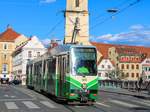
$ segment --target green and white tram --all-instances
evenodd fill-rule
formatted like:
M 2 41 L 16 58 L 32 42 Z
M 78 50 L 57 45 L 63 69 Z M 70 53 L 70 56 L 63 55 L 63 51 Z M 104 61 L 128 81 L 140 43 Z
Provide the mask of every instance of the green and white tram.
M 52 49 L 44 55 L 35 60 L 31 61 L 27 64 L 27 86 L 31 88 L 34 88 L 35 90 L 40 92 L 43 91 L 49 94 L 53 95 L 57 98 L 64 99 L 70 102 L 78 101 L 84 103 L 93 102 L 97 99 L 98 87 L 97 66 L 97 61 L 96 48 L 93 46 L 72 45 L 71 45 L 60 45 Z

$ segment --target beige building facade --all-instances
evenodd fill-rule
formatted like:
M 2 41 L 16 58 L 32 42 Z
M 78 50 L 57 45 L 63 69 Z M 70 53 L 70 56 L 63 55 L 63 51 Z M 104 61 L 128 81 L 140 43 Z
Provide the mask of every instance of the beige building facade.
M 119 70 L 119 73 L 121 76 L 123 80 L 138 80 L 141 75 L 141 69 L 140 64 L 142 60 L 142 54 L 141 54 L 137 51 L 135 51 L 137 50 L 132 48 L 116 47 L 111 47 L 110 49 L 109 47 L 108 54 L 108 55 L 112 62 L 113 61 L 115 63 L 115 67 L 118 72 Z
M 75 40 L 76 43 L 86 45 L 90 45 L 89 40 L 89 19 L 88 4 L 88 0 L 66 0 L 66 6 L 65 19 L 66 17 L 65 24 L 65 38 L 64 42 L 67 43 L 71 43 L 72 38 L 75 25 L 76 21 L 78 21 L 77 27 L 78 31 L 78 32 L 75 37 L 76 37 Z
M 17 45 L 18 46 L 20 45 L 26 40 L 28 39 L 24 36 L 16 32 L 9 26 L 8 26 L 6 30 L 2 33 L 0 35 L 0 77 L 1 81 L 3 80 L 7 81 L 11 80 L 12 72 L 12 54 L 14 51 Z

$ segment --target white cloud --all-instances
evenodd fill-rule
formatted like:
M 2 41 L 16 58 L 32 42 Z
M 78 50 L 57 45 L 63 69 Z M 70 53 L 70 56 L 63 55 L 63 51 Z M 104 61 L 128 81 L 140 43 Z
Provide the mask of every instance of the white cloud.
M 140 30 L 144 29 L 144 26 L 140 24 L 135 24 L 137 25 L 133 25 L 129 28 L 132 30 Z
M 97 36 L 97 37 L 93 36 L 89 39 L 92 41 L 95 41 L 107 43 L 114 44 L 112 43 L 119 44 L 123 44 L 134 45 L 138 45 L 149 46 L 150 48 L 150 28 L 148 27 L 146 27 L 142 25 L 134 25 L 130 27 L 130 30 L 132 30 L 128 32 L 124 32 L 116 34 L 106 34 L 101 36 Z
M 96 38 L 103 39 L 108 39 L 112 38 L 113 35 L 111 34 L 105 34 L 107 35 L 103 35 L 99 37 Z
M 56 0 L 41 0 L 40 3 L 51 3 L 56 2 Z

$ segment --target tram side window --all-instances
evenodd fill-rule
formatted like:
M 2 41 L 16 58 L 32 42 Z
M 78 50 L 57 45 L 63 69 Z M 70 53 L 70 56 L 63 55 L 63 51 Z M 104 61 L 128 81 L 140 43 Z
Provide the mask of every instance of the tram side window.
M 53 60 L 49 60 L 48 63 L 48 73 L 53 74 L 53 76 L 56 72 L 56 59 L 51 59 Z
M 29 66 L 27 64 L 26 71 L 27 76 L 29 73 Z
M 38 65 L 38 75 L 41 75 L 42 73 L 42 65 L 41 61 Z
M 68 54 L 66 62 L 66 72 L 69 73 L 70 69 L 70 59 L 68 58 L 70 58 Z
M 52 68 L 54 70 L 51 72 L 55 74 L 56 72 L 56 59 L 53 59 L 52 64 L 53 65 Z
M 45 74 L 46 68 L 46 61 L 44 61 L 43 68 L 43 74 Z
M 37 75 L 37 64 L 35 64 L 34 69 L 35 73 L 33 74 Z
M 32 74 L 33 70 L 32 71 L 33 66 L 31 64 L 30 69 L 30 74 Z
M 66 72 L 66 58 L 64 56 L 63 61 L 63 65 L 62 70 L 63 68 L 63 74 L 67 73 Z

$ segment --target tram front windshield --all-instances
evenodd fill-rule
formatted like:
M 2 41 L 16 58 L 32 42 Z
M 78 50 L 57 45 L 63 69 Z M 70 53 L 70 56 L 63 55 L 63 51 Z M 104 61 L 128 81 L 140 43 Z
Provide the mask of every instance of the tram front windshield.
M 94 48 L 72 48 L 72 52 L 71 50 L 72 56 L 72 60 L 71 58 L 72 62 L 72 74 L 75 75 L 85 75 L 83 76 L 90 75 L 96 75 L 97 70 L 95 69 L 97 69 L 96 62 L 96 49 Z

